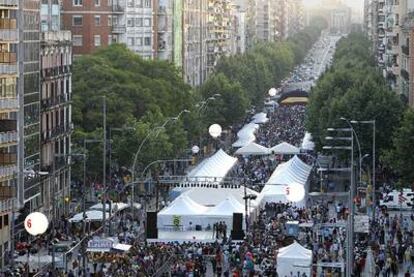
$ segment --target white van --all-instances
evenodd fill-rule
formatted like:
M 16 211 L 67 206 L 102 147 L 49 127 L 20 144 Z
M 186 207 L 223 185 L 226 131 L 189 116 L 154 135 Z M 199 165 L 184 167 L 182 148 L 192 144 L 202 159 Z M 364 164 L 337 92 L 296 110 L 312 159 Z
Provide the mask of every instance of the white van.
M 383 194 L 383 198 L 380 202 L 380 207 L 385 207 L 388 209 L 398 209 L 409 210 L 413 209 L 412 205 L 414 196 L 414 192 L 410 189 L 403 189 L 402 194 L 403 201 L 400 204 L 400 200 L 401 191 L 394 190 L 387 194 L 385 193 Z

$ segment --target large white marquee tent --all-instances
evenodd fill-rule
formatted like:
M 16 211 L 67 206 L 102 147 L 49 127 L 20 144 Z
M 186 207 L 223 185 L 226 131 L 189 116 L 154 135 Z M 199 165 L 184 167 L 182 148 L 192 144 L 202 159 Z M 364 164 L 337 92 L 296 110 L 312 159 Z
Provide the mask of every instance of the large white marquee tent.
M 269 152 L 273 154 L 284 154 L 289 155 L 298 154 L 300 153 L 300 149 L 286 142 L 283 142 L 269 149 Z
M 246 156 L 259 155 L 267 155 L 270 153 L 268 148 L 253 142 L 243 147 L 238 149 L 234 154 Z
M 239 148 L 247 145 L 256 140 L 255 135 L 256 132 L 259 127 L 259 125 L 254 123 L 249 123 L 245 125 L 244 125 L 242 129 L 237 133 L 238 140 L 231 145 L 235 148 Z
M 298 271 L 300 277 L 304 272 L 307 276 L 311 276 L 312 260 L 312 251 L 305 248 L 295 241 L 294 243 L 288 246 L 279 249 L 277 257 L 277 263 L 278 265 L 277 270 L 278 276 L 291 276 L 290 273 L 293 272 L 296 275 Z
M 263 112 L 262 112 L 255 114 L 252 118 L 252 123 L 258 124 L 262 124 L 267 122 L 270 120 L 267 118 L 267 114 Z

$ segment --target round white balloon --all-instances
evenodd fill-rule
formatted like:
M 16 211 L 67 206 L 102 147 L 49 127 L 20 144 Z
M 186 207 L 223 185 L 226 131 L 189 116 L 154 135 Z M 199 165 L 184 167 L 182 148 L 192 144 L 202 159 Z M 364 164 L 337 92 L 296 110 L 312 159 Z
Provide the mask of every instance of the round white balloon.
M 272 97 L 276 95 L 277 91 L 275 88 L 270 88 L 272 89 L 269 89 L 268 93 L 270 94 L 268 95 Z
M 192 150 L 193 155 L 194 154 L 197 154 L 199 152 L 200 148 L 196 145 L 194 145 L 191 150 Z
M 299 202 L 303 200 L 305 196 L 305 191 L 304 186 L 303 186 L 299 184 L 291 184 L 286 187 L 286 198 L 291 202 Z
M 34 236 L 39 235 L 45 233 L 48 227 L 49 223 L 47 218 L 43 213 L 37 212 L 33 212 L 26 217 L 24 222 L 24 226 L 27 232 L 32 235 Z
M 212 124 L 209 128 L 209 134 L 214 138 L 216 138 L 220 136 L 222 132 L 222 129 L 220 125 L 218 124 Z

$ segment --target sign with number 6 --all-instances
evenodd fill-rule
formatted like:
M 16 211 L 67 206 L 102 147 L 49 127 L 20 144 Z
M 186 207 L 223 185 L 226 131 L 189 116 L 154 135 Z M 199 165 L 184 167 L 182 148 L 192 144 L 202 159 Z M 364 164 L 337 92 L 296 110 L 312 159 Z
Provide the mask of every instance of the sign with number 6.
M 49 223 L 47 217 L 43 214 L 39 212 L 33 212 L 26 217 L 24 222 L 24 226 L 27 232 L 32 235 L 34 236 L 39 235 L 45 233 L 48 227 Z

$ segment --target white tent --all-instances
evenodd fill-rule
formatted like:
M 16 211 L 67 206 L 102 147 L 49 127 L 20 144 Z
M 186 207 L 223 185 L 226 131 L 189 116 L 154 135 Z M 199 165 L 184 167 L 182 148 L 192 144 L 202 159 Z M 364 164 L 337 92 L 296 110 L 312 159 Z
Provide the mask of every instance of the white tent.
M 175 226 L 174 225 L 174 217 L 180 220 L 179 224 L 185 229 L 189 227 L 191 222 L 191 226 L 195 228 L 195 225 L 201 225 L 203 220 L 202 220 L 201 216 L 205 214 L 208 210 L 208 208 L 204 206 L 198 204 L 192 200 L 186 195 L 184 194 L 175 199 L 170 205 L 166 207 L 158 213 L 157 218 L 157 227 L 161 229 Z
M 236 154 L 245 156 L 254 155 L 265 155 L 269 154 L 269 150 L 268 148 L 253 142 L 239 149 L 234 153 Z
M 112 202 L 111 204 L 113 213 L 114 212 L 121 211 L 129 207 L 129 204 L 124 203 L 120 202 Z M 103 209 L 103 205 L 102 203 L 98 203 L 88 208 L 91 210 L 97 210 L 102 211 Z M 108 204 L 105 205 L 106 211 L 110 212 L 109 211 L 110 209 L 110 205 Z
M 243 147 L 255 141 L 256 139 L 255 135 L 248 135 L 250 136 L 241 137 L 243 138 L 238 138 L 238 140 L 232 144 L 232 147 L 237 148 Z
M 300 153 L 300 149 L 286 142 L 283 142 L 269 149 L 270 153 L 279 154 L 296 154 Z
M 315 145 L 313 141 L 312 140 L 312 135 L 310 133 L 306 132 L 305 131 L 305 135 L 302 142 L 301 149 L 309 151 L 313 151 L 315 147 Z
M 312 166 L 308 165 L 295 155 L 295 156 L 288 161 L 279 165 L 272 174 L 266 184 L 279 185 L 288 185 L 293 183 L 297 183 L 302 185 L 306 184 L 312 168 Z
M 263 112 L 255 114 L 252 118 L 252 123 L 261 124 L 268 122 L 269 119 L 267 118 L 267 114 Z
M 304 272 L 307 276 L 311 276 L 312 260 L 312 251 L 305 248 L 295 241 L 294 243 L 288 246 L 279 249 L 277 257 L 277 265 L 278 263 L 277 270 L 278 276 L 290 276 L 291 271 L 296 275 L 298 271 L 300 277 Z
M 237 162 L 237 158 L 230 156 L 221 149 L 212 156 L 206 159 L 193 169 L 187 176 L 191 178 L 196 178 L 200 182 L 214 182 L 221 179 L 225 177 L 230 170 Z
M 205 217 L 203 227 L 207 226 L 209 223 L 212 227 L 217 221 L 224 221 L 230 230 L 232 229 L 233 219 L 233 213 L 242 213 L 245 217 L 245 211 L 244 207 L 239 204 L 232 196 L 230 196 L 214 207 L 208 210 L 204 216 Z M 243 222 L 243 229 L 245 225 Z
M 238 140 L 236 142 L 231 145 L 236 148 L 245 146 L 249 144 L 254 141 L 255 141 L 255 133 L 259 127 L 259 125 L 254 123 L 249 123 L 245 125 L 244 125 L 241 130 L 237 133 Z
M 103 212 L 101 211 L 93 210 L 89 210 L 85 212 L 86 220 L 89 221 L 101 221 L 103 216 Z M 84 217 L 83 216 L 83 212 L 76 214 L 71 218 L 70 217 L 69 222 L 78 222 L 83 221 Z M 110 214 L 107 212 L 106 211 L 105 216 L 106 218 L 110 218 Z
M 282 203 L 288 203 L 289 201 L 286 197 L 286 193 L 287 185 L 265 185 L 260 194 L 257 200 L 261 205 L 265 205 L 265 203 L 269 202 L 277 203 L 281 202 Z
M 243 198 L 245 194 L 243 185 L 237 188 L 231 188 L 231 184 L 226 186 L 218 186 L 218 188 L 211 188 L 201 187 L 191 188 L 186 191 L 185 194 L 187 196 L 195 202 L 203 206 L 212 207 L 217 205 L 223 201 L 227 198 L 231 196 L 231 199 L 238 201 L 239 205 L 244 206 L 244 202 Z M 247 187 L 246 192 L 248 194 L 260 195 L 255 191 L 248 188 Z M 250 201 L 251 206 L 253 207 L 257 206 L 255 201 Z

